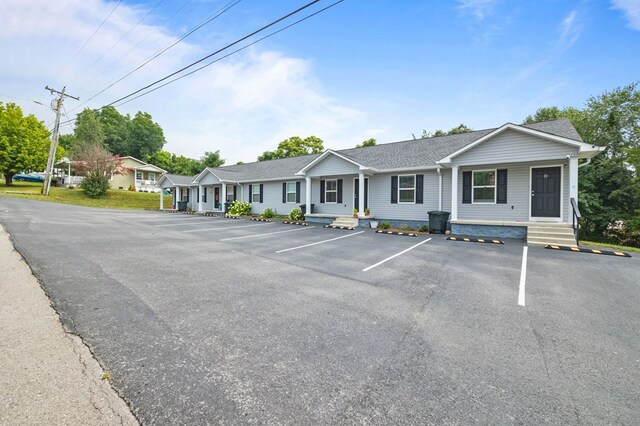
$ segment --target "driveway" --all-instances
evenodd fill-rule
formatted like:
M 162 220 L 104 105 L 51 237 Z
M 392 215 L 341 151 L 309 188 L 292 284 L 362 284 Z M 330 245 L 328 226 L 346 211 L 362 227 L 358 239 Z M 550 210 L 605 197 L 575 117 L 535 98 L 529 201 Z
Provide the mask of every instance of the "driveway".
M 511 240 L 502 245 L 452 242 L 439 235 L 407 237 L 376 234 L 364 228 L 353 231 L 145 211 L 111 211 L 0 197 L 0 220 L 52 299 L 66 329 L 82 337 L 112 376 L 113 383 L 144 424 L 205 424 L 216 423 L 305 424 L 365 423 L 384 424 L 542 424 L 634 424 L 640 411 L 640 260 L 528 247 L 526 275 L 522 281 L 523 241 Z

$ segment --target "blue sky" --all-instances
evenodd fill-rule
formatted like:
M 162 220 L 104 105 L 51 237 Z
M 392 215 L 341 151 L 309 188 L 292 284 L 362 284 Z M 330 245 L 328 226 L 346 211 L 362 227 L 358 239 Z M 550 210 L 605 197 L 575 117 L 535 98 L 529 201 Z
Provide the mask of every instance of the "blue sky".
M 374 136 L 380 143 L 408 139 L 426 130 L 447 129 L 463 123 L 475 129 L 499 126 L 507 122 L 519 122 L 542 106 L 582 106 L 588 97 L 640 80 L 640 0 L 582 1 L 500 1 L 496 0 L 418 1 L 346 0 L 331 9 L 200 72 L 118 108 L 122 112 L 148 111 L 163 128 L 168 142 L 164 149 L 196 158 L 206 151 L 219 150 L 228 164 L 251 161 L 286 137 L 315 135 L 325 140 L 325 148 L 347 148 Z M 80 104 L 226 4 L 229 0 L 166 0 L 157 7 L 158 1 L 123 1 L 83 49 L 78 50 L 116 5 L 116 1 L 90 0 L 42 1 L 4 0 L 0 6 L 0 47 L 4 59 L 0 72 L 0 101 L 17 103 L 50 125 L 54 113 L 32 100 L 48 104 L 52 97 L 42 89 L 46 85 L 59 88 L 66 84 L 68 92 L 81 97 L 81 102 L 67 100 L 66 109 L 70 118 L 84 107 L 97 108 L 176 70 L 306 3 L 292 0 L 269 1 L 245 0 L 150 64 L 87 103 Z M 333 1 L 323 0 L 308 10 L 312 13 Z M 70 124 L 62 126 L 64 134 L 72 131 Z

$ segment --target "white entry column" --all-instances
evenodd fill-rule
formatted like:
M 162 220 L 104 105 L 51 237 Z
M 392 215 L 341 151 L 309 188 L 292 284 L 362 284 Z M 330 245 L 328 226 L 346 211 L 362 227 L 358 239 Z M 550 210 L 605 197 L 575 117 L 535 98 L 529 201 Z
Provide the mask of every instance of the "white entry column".
M 578 199 L 578 157 L 572 155 L 569 159 L 568 163 L 569 169 L 569 194 L 570 198 L 574 198 L 577 203 Z
M 365 217 L 365 176 L 363 171 L 359 171 L 358 194 L 358 217 Z
M 164 208 L 163 200 L 164 196 L 164 189 L 162 188 L 160 188 L 160 210 L 163 210 Z
M 222 183 L 221 200 L 220 199 L 221 205 L 221 210 L 226 213 L 225 206 L 225 205 L 227 197 L 226 191 L 227 193 L 227 187 L 226 183 Z
M 306 211 L 307 215 L 312 213 L 311 206 L 311 197 L 312 193 L 311 178 L 310 176 L 306 176 L 305 179 L 305 197 Z
M 203 193 L 203 189 L 202 185 L 199 185 L 198 188 L 198 211 L 202 211 L 202 203 Z
M 451 169 L 452 169 L 452 178 L 451 199 L 451 220 L 457 220 L 458 216 L 458 166 L 454 165 Z

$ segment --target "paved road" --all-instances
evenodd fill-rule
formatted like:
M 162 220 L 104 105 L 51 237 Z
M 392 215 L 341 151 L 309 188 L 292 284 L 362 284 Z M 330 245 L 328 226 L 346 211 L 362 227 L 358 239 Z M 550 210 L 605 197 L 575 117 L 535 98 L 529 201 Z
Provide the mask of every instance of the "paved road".
M 304 229 L 279 224 L 145 212 L 112 211 L 0 198 L 0 219 L 44 285 L 68 329 L 80 335 L 113 375 L 113 382 L 144 424 L 266 423 L 481 424 L 635 424 L 640 412 L 640 258 L 620 258 L 529 248 L 525 307 L 517 305 L 523 250 L 521 241 L 509 241 L 504 245 L 484 245 L 446 241 L 440 236 L 410 238 L 317 228 Z

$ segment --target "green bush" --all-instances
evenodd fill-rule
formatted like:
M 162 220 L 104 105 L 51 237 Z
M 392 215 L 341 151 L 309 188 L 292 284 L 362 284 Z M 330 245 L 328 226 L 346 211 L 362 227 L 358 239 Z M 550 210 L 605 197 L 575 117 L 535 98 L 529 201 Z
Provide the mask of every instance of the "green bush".
M 300 208 L 295 208 L 293 209 L 292 209 L 289 215 L 289 219 L 295 221 L 300 221 L 304 220 L 304 216 Z
M 271 208 L 267 208 L 262 212 L 261 217 L 266 218 L 273 218 L 275 217 L 275 213 Z
M 423 225 L 421 226 L 420 226 L 418 230 L 420 231 L 418 232 L 428 232 L 429 230 L 429 229 L 428 225 Z
M 382 229 L 389 229 L 391 226 L 389 222 L 385 221 L 381 223 L 379 227 Z
M 110 186 L 108 177 L 103 175 L 91 175 L 93 176 L 88 176 L 83 179 L 80 186 L 90 198 L 100 198 L 105 197 Z
M 250 203 L 237 200 L 230 205 L 228 212 L 230 215 L 237 216 L 245 216 L 250 215 L 252 207 Z

